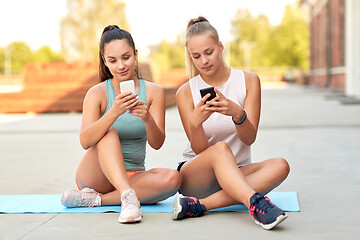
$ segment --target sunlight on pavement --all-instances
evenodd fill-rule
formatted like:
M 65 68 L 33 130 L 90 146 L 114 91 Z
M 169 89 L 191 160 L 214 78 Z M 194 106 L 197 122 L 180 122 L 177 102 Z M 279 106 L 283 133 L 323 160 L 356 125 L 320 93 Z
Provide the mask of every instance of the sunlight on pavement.
M 285 82 L 262 82 L 261 84 L 261 88 L 264 89 L 283 89 L 287 88 L 287 83 Z
M 24 120 L 33 118 L 37 115 L 33 113 L 26 113 L 24 114 L 0 114 L 0 124 L 12 122 Z

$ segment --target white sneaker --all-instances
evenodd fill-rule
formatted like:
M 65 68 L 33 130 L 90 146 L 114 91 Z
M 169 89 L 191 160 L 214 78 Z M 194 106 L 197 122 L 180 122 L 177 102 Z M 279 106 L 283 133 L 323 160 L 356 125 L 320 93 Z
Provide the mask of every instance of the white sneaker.
M 121 196 L 121 212 L 119 217 L 118 220 L 120 223 L 126 223 L 137 222 L 141 221 L 142 217 L 142 212 L 139 200 L 138 199 L 134 190 L 130 188 L 124 191 Z
M 62 197 L 61 202 L 64 206 L 69 208 L 78 207 L 94 207 L 101 206 L 101 198 L 99 193 L 92 189 L 88 188 L 85 188 L 80 191 L 74 189 L 70 189 L 65 192 Z

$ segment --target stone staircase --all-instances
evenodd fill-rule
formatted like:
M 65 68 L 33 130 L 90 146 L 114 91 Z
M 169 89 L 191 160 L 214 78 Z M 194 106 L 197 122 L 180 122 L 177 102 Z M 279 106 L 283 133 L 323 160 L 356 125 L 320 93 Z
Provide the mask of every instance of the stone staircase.
M 81 112 L 83 100 L 88 89 L 99 82 L 98 73 L 98 63 L 93 62 L 72 64 L 70 63 L 59 62 L 57 63 L 31 63 L 27 64 L 24 73 L 23 89 L 21 92 L 9 93 L 0 93 L 0 113 L 24 113 L 31 112 L 35 113 L 68 112 Z M 178 87 L 167 87 L 165 90 L 167 106 L 175 105 L 175 94 Z M 151 69 L 149 65 L 140 63 L 139 68 L 144 79 L 152 81 Z

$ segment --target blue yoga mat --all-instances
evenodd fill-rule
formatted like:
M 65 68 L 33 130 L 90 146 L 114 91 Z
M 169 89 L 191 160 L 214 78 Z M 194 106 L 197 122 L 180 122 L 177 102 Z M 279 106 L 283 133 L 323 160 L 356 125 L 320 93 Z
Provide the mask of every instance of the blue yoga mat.
M 105 206 L 97 207 L 65 208 L 61 203 L 61 195 L 0 195 L 0 213 L 12 214 L 33 213 L 93 213 L 116 212 L 121 212 L 121 206 Z M 296 192 L 272 192 L 267 195 L 273 203 L 285 211 L 296 212 L 300 211 L 298 200 Z M 172 212 L 173 204 L 175 196 L 173 196 L 157 204 L 151 205 L 142 205 L 142 209 L 143 213 L 161 213 Z M 249 210 L 242 204 L 241 204 L 231 206 L 212 210 L 210 211 L 225 212 L 246 212 Z

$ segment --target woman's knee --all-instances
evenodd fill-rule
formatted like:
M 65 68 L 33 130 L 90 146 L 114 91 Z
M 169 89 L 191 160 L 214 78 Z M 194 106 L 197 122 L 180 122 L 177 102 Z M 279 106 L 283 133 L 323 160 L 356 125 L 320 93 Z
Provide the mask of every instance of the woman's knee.
M 229 146 L 226 142 L 222 141 L 218 142 L 211 147 L 212 151 L 212 152 L 217 153 L 212 155 L 213 156 L 227 156 L 225 155 L 229 154 L 233 155 L 231 150 Z
M 290 167 L 288 161 L 283 158 L 275 158 L 274 161 L 277 167 L 277 169 L 281 176 L 283 176 L 283 179 L 285 179 L 288 175 L 290 171 Z
M 226 160 L 232 161 L 236 161 L 236 160 L 232 152 L 232 151 L 227 143 L 223 141 L 219 141 L 221 142 L 218 142 L 212 146 L 212 151 L 210 154 L 210 158 L 214 160 L 215 162 L 219 161 L 223 162 Z
M 223 141 L 220 141 L 213 145 L 213 147 L 217 150 L 222 151 L 226 151 L 230 150 L 230 148 L 227 143 Z
M 114 127 L 110 127 L 103 137 L 100 139 L 96 146 L 99 147 L 99 146 L 103 146 L 104 143 L 106 146 L 110 143 L 119 142 L 119 137 L 117 131 Z
M 118 137 L 118 135 L 117 130 L 113 127 L 111 126 L 105 135 L 105 136 Z
M 178 171 L 170 169 L 162 169 L 161 172 L 160 177 L 161 181 L 164 185 L 164 188 L 173 189 L 179 189 L 182 183 L 182 177 L 180 173 Z
M 167 178 L 168 176 L 168 181 L 173 188 L 178 189 L 179 189 L 182 183 L 182 175 L 176 170 L 169 170 L 167 174 L 168 175 Z
M 118 138 L 118 134 L 116 129 L 115 128 L 111 126 L 105 134 L 100 140 L 99 142 L 105 139 L 114 138 Z

